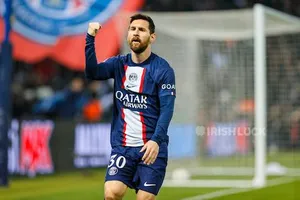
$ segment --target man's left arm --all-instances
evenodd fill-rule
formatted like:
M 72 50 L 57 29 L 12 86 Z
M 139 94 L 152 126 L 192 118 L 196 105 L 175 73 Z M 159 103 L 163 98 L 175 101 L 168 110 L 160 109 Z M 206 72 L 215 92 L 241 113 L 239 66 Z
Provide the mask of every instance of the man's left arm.
M 160 146 L 160 144 L 164 142 L 168 142 L 168 137 L 167 133 L 169 125 L 173 115 L 174 109 L 175 100 L 175 96 L 168 95 L 166 96 L 162 96 L 158 99 L 160 99 L 160 114 L 157 123 L 156 127 L 155 132 L 152 137 L 151 140 L 155 142 Z
M 164 142 L 168 142 L 168 136 L 167 134 L 169 125 L 173 115 L 174 109 L 176 91 L 175 86 L 175 77 L 173 69 L 169 68 L 161 77 L 163 78 L 159 82 L 158 86 L 160 106 L 160 114 L 157 123 L 155 131 L 151 139 L 144 146 L 141 151 L 146 150 L 144 155 L 142 159 L 145 164 L 152 164 L 156 160 L 159 150 L 160 144 Z

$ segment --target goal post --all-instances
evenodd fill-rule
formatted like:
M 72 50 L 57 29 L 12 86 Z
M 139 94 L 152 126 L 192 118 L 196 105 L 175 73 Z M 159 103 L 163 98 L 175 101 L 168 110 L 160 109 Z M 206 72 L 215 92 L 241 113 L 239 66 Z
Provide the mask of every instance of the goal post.
M 253 185 L 260 187 L 265 185 L 266 179 L 266 135 L 265 137 L 267 125 L 266 120 L 267 116 L 266 111 L 267 113 L 266 87 L 267 83 L 266 78 L 266 45 L 265 22 L 265 15 L 264 8 L 261 4 L 254 5 L 254 61 L 254 77 L 255 89 L 254 87 L 255 95 L 255 126 L 257 131 L 255 137 L 255 149 L 254 147 L 255 155 L 255 173 L 253 183 Z

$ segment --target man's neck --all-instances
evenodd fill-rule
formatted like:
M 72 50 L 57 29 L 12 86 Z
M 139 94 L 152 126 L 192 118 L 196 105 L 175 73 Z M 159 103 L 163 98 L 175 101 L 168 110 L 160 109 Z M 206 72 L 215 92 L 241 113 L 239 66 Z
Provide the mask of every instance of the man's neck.
M 151 49 L 149 48 L 148 47 L 145 51 L 139 54 L 137 54 L 132 51 L 131 54 L 132 56 L 131 57 L 133 62 L 137 64 L 141 63 L 148 59 L 150 57 L 151 53 Z

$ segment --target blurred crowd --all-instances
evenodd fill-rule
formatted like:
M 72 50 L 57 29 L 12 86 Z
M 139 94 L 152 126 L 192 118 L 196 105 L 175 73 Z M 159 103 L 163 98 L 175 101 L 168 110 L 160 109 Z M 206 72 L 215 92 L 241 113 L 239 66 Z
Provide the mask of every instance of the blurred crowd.
M 146 5 L 144 6 L 144 10 L 149 11 L 192 11 L 215 10 L 220 10 L 235 9 L 252 7 L 256 3 L 260 3 L 265 5 L 290 14 L 300 16 L 300 0 L 146 0 Z
M 284 141 L 290 141 L 288 146 L 300 147 L 300 69 L 300 34 L 292 34 L 279 37 L 272 37 L 268 39 L 268 92 L 268 126 L 270 134 L 269 137 L 270 145 L 285 146 Z
M 35 64 L 28 64 L 21 62 L 15 62 L 14 68 L 12 89 L 13 111 L 13 118 L 47 118 L 54 119 L 58 118 L 63 119 L 77 119 L 91 122 L 98 121 L 107 121 L 110 119 L 112 104 L 112 86 L 110 81 L 103 82 L 86 80 L 83 72 L 72 71 L 65 67 L 51 60 L 46 60 Z

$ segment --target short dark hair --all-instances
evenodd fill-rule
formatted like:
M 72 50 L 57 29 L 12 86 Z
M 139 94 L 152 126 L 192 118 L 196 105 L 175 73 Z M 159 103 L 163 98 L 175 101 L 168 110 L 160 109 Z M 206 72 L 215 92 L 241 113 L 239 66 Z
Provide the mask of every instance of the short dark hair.
M 139 13 L 137 14 L 136 14 L 130 17 L 130 24 L 135 20 L 141 20 L 139 19 L 143 20 L 148 21 L 149 25 L 150 34 L 156 33 L 155 32 L 155 25 L 151 17 L 150 16 Z

